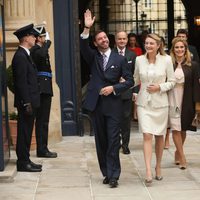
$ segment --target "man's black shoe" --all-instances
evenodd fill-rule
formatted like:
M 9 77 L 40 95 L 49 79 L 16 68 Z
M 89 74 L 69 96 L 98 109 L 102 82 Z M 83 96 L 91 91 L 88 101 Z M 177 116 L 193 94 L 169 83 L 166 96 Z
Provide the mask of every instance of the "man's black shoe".
M 109 182 L 110 188 L 116 188 L 118 186 L 118 182 L 116 178 L 112 178 L 112 180 L 111 178 Z
M 31 161 L 30 162 L 31 166 L 34 168 L 41 169 L 42 167 L 42 165 L 41 164 L 37 164 Z
M 41 172 L 42 171 L 41 167 L 39 170 L 39 168 L 35 168 L 29 163 L 27 164 L 17 164 L 17 171 L 24 172 Z
M 103 181 L 103 184 L 109 184 L 109 181 L 108 177 L 105 177 Z
M 128 147 L 124 146 L 122 146 L 123 155 L 124 154 L 130 154 L 130 151 Z
M 55 152 L 46 151 L 46 152 L 41 153 L 37 153 L 37 157 L 51 158 L 56 158 L 57 157 L 57 153 Z

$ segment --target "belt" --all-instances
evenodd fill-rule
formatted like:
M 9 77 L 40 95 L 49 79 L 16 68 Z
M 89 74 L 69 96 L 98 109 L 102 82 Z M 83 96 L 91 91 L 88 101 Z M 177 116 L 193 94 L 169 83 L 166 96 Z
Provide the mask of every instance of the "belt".
M 50 78 L 52 78 L 52 73 L 48 72 L 41 71 L 36 74 L 39 76 L 46 76 Z

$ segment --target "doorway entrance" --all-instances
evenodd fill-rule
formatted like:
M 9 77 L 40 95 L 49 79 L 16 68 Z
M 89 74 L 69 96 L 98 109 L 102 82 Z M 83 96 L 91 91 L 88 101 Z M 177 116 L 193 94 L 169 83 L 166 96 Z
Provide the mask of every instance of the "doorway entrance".
M 2 1 L 0 1 L 0 171 L 3 171 L 5 167 L 5 164 L 8 162 L 10 155 L 9 137 L 8 130 L 8 112 L 7 97 L 6 78 L 5 76 L 6 72 L 5 73 L 6 68 L 5 61 L 5 49 L 4 24 L 3 5 Z

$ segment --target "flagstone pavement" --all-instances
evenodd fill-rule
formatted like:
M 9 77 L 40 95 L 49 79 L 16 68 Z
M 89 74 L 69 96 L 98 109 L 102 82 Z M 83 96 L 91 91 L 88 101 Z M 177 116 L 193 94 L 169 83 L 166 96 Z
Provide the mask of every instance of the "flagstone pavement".
M 86 133 L 83 137 L 73 136 L 63 137 L 62 141 L 51 146 L 50 149 L 58 153 L 58 158 L 49 159 L 45 158 L 37 158 L 34 151 L 31 152 L 31 158 L 34 162 L 43 164 L 43 171 L 39 173 L 16 172 L 15 163 L 15 152 L 12 152 L 11 160 L 5 172 L 0 172 L 0 176 L 10 170 L 14 170 L 13 176 L 5 180 L 0 178 L 0 200 L 189 200 L 200 200 L 200 130 L 197 132 L 188 132 L 184 149 L 189 167 L 185 170 L 180 170 L 174 163 L 174 146 L 170 135 L 170 148 L 164 151 L 162 165 L 162 172 L 164 179 L 160 181 L 153 180 L 152 187 L 146 187 L 144 183 L 145 170 L 142 146 L 142 134 L 138 132 L 137 124 L 133 124 L 132 128 L 130 145 L 131 155 L 125 155 L 120 152 L 121 166 L 122 169 L 118 188 L 111 188 L 107 185 L 102 184 L 103 177 L 100 172 L 97 161 L 94 141 L 94 137 Z M 153 154 L 152 163 L 152 171 L 154 175 L 155 158 L 155 154 Z

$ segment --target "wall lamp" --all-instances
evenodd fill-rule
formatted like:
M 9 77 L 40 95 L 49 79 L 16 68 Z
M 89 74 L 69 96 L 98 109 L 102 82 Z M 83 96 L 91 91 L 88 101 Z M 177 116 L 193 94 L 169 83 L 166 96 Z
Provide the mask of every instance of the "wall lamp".
M 194 23 L 196 26 L 200 26 L 200 16 L 195 16 L 194 19 Z

